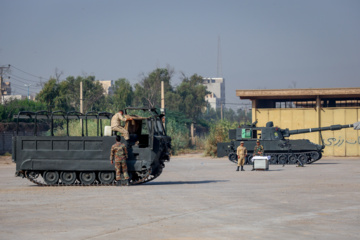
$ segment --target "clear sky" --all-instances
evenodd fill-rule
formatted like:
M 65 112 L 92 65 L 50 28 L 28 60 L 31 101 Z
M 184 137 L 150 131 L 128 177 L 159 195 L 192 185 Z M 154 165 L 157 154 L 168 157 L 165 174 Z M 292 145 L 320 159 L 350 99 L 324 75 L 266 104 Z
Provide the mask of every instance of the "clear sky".
M 39 80 L 36 75 L 47 79 L 55 74 L 55 68 L 63 72 L 62 79 L 71 76 L 95 75 L 98 80 L 126 78 L 133 84 L 141 80 L 142 74 L 147 74 L 158 67 L 162 68 L 169 65 L 175 69 L 176 73 L 172 82 L 176 86 L 180 81 L 181 72 L 188 76 L 198 74 L 204 77 L 217 77 L 218 57 L 218 40 L 220 36 L 221 62 L 221 76 L 226 79 L 226 101 L 230 103 L 240 102 L 235 93 L 235 89 L 273 89 L 294 87 L 299 88 L 321 88 L 360 87 L 360 0 L 354 0 L 218 0 L 127 0 L 0 0 L 0 66 L 11 64 L 18 69 L 13 68 L 11 81 L 16 94 L 26 94 L 27 88 L 24 84 L 31 84 L 30 93 L 37 92 L 36 84 Z

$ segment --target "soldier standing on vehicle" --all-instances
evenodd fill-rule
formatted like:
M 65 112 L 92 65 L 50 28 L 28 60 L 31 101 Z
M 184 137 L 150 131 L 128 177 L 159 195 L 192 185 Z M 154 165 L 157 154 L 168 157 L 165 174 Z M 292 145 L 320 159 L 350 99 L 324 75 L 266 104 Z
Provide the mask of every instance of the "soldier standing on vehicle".
M 261 145 L 259 140 L 257 140 L 256 144 L 254 149 L 253 156 L 263 156 L 264 154 L 264 149 L 262 145 Z M 252 161 L 253 163 L 253 167 L 252 171 L 256 170 L 254 168 L 254 161 Z
M 129 185 L 129 176 L 127 170 L 126 160 L 128 156 L 126 147 L 123 143 L 119 142 L 121 141 L 121 137 L 120 136 L 116 136 L 116 142 L 113 146 L 112 144 L 110 159 L 112 165 L 114 161 L 115 158 L 116 179 L 117 183 L 118 186 L 123 185 Z
M 124 115 L 124 114 L 123 110 L 119 110 L 119 112 L 114 115 L 111 120 L 111 130 L 114 131 L 120 132 L 123 136 L 126 141 L 130 140 L 129 139 L 129 132 L 123 127 L 121 123 L 122 121 L 125 122 L 128 120 L 132 120 L 132 118 L 126 118 Z
M 245 161 L 246 156 L 247 154 L 247 150 L 245 146 L 244 148 L 244 142 L 242 141 L 241 140 L 240 145 L 237 149 L 238 164 L 236 172 L 237 171 L 239 171 L 239 167 L 241 166 L 241 171 L 246 171 L 243 168 Z

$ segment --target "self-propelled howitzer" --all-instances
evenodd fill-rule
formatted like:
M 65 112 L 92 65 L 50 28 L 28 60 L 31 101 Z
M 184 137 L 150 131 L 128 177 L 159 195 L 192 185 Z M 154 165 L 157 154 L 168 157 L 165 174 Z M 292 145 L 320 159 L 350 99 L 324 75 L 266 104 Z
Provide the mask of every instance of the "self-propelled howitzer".
M 323 150 L 325 146 L 323 141 L 321 145 L 313 143 L 306 139 L 290 140 L 286 138 L 292 135 L 315 132 L 328 131 L 336 131 L 341 129 L 354 127 L 354 129 L 359 129 L 359 123 L 344 125 L 333 125 L 325 127 L 290 130 L 288 128 L 282 129 L 274 126 L 272 120 L 266 124 L 266 127 L 256 127 L 256 122 L 251 125 L 247 125 L 234 129 L 229 130 L 229 137 L 232 142 L 218 143 L 217 148 L 218 157 L 228 156 L 230 161 L 237 162 L 236 150 L 242 140 L 248 151 L 246 162 L 249 163 L 257 140 L 259 139 L 264 148 L 265 154 L 271 156 L 270 164 L 294 164 L 300 162 L 303 164 L 307 163 L 308 164 L 312 163 L 321 159 Z

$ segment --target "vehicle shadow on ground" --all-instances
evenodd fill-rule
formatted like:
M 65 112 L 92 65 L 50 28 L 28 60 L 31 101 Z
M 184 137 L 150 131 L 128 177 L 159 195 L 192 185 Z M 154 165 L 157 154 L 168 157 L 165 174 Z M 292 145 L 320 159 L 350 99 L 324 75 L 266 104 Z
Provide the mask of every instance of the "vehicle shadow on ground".
M 327 165 L 340 164 L 338 163 L 332 163 L 320 162 L 316 162 L 318 163 L 308 164 L 311 165 Z
M 173 185 L 190 184 L 203 184 L 212 183 L 223 182 L 227 182 L 230 180 L 205 180 L 203 181 L 176 181 L 158 182 L 149 182 L 144 184 L 149 185 Z

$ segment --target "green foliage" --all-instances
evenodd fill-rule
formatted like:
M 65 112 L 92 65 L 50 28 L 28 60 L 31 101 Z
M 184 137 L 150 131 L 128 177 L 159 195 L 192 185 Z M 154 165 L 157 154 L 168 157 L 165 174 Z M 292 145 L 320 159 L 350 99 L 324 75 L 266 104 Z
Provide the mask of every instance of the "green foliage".
M 251 111 L 246 111 L 242 109 L 239 109 L 235 112 L 233 109 L 229 108 L 223 108 L 223 119 L 228 121 L 231 122 L 237 122 L 239 125 L 241 122 L 248 123 L 251 121 Z M 221 110 L 219 109 L 215 110 L 209 106 L 208 106 L 207 110 L 203 113 L 201 119 L 206 122 L 214 123 L 220 121 L 221 121 Z
M 1 156 L 12 156 L 12 154 L 8 152 L 6 152 Z
M 208 94 L 205 86 L 201 84 L 203 78 L 195 73 L 194 75 L 189 78 L 184 76 L 182 83 L 177 87 L 174 92 L 167 93 L 166 98 L 167 96 L 166 104 L 169 109 L 175 111 L 182 112 L 185 116 L 195 122 L 201 115 L 203 109 L 207 106 L 207 102 L 205 100 L 205 95 Z
M 206 140 L 205 147 L 205 155 L 208 156 L 216 157 L 217 155 L 217 143 L 222 142 L 226 142 L 230 141 L 228 137 L 228 133 L 229 129 L 234 129 L 236 128 L 238 123 L 234 122 L 232 123 L 228 121 L 224 120 L 211 125 L 209 134 Z
M 52 78 L 47 82 L 45 83 L 43 88 L 36 96 L 36 100 L 40 102 L 44 103 L 48 106 L 55 106 L 55 101 L 59 94 L 59 83 L 58 85 L 56 79 Z
M 185 124 L 181 124 L 177 122 L 174 118 L 167 118 L 166 125 L 166 129 L 167 135 L 168 135 L 172 138 L 171 145 L 172 143 L 172 148 L 171 150 L 173 155 L 176 155 L 181 149 L 188 148 L 189 146 L 189 131 Z
M 136 106 L 143 106 L 152 108 L 155 107 L 160 107 L 161 101 L 161 82 L 164 81 L 164 91 L 167 92 L 172 91 L 172 87 L 170 82 L 172 75 L 172 70 L 161 68 L 157 68 L 147 76 L 145 76 L 140 83 L 135 85 L 134 98 L 134 102 Z
M 36 100 L 46 104 L 49 111 L 57 110 L 68 111 L 80 111 L 80 82 L 84 83 L 83 84 L 83 104 L 84 112 L 101 110 L 105 102 L 104 91 L 100 83 L 96 81 L 94 76 L 82 77 L 78 76 L 76 79 L 72 76 L 68 76 L 63 82 L 57 83 L 55 79 L 51 78 L 44 86 L 40 93 L 36 96 Z
M 13 116 L 13 115 L 17 114 L 21 111 L 29 111 L 34 112 L 46 109 L 46 105 L 42 103 L 29 100 L 19 100 L 15 99 L 8 102 L 3 105 L 0 105 L 0 121 L 3 122 L 9 122 L 14 121 Z
M 76 120 L 69 122 L 69 136 L 82 136 L 82 130 L 80 121 Z M 87 122 L 88 136 L 97 136 L 97 124 L 96 120 L 88 120 Z M 66 123 L 62 125 L 60 125 L 54 129 L 54 136 L 66 136 L 67 134 Z M 106 125 L 110 125 L 110 120 L 105 120 L 107 121 L 103 121 L 103 127 Z M 84 130 L 84 136 L 86 136 L 86 125 L 84 120 L 83 132 Z M 49 130 L 48 135 L 50 135 L 50 131 Z M 100 134 L 100 128 L 99 130 L 99 136 Z
M 122 78 L 115 81 L 114 86 L 114 95 L 109 97 L 112 98 L 112 105 L 108 106 L 111 112 L 118 112 L 119 110 L 131 105 L 134 94 L 132 87 L 130 83 L 127 79 L 123 78 Z

